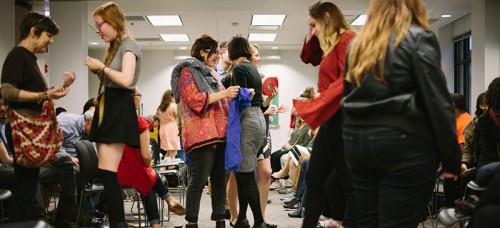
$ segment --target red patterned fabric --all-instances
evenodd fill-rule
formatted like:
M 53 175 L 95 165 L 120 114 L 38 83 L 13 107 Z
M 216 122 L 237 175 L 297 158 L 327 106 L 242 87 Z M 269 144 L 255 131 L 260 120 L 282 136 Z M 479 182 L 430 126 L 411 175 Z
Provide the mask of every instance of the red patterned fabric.
M 64 139 L 57 122 L 55 112 L 52 101 L 46 100 L 43 105 L 41 114 L 34 116 L 23 115 L 12 109 L 9 109 L 9 118 L 15 154 L 16 163 L 24 167 L 33 168 L 44 166 L 51 162 L 53 158 L 61 146 Z
M 355 32 L 347 31 L 341 34 L 339 42 L 334 48 L 326 57 L 322 58 L 323 54 L 320 48 L 319 40 L 314 36 L 304 45 L 300 56 L 303 62 L 310 63 L 315 66 L 319 65 L 318 90 L 320 96 L 307 101 L 299 100 L 294 100 L 294 106 L 298 114 L 313 130 L 328 120 L 338 111 L 343 94 L 343 83 L 345 60 L 347 53 L 348 44 L 355 35 Z
M 189 67 L 185 67 L 181 70 L 181 74 L 178 86 L 181 103 L 180 101 L 182 133 L 183 143 L 186 153 L 190 152 L 194 149 L 220 142 L 225 142 L 226 136 L 227 117 L 229 108 L 228 104 L 231 99 L 222 99 L 209 105 L 208 103 L 210 94 L 206 92 L 201 92 L 199 91 Z M 225 89 L 218 79 L 221 90 Z

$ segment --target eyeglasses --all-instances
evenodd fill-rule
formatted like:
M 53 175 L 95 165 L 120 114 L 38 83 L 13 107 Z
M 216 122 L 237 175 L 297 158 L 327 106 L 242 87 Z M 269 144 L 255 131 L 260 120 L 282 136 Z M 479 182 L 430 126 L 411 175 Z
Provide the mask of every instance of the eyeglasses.
M 95 25 L 96 29 L 100 30 L 102 26 L 107 22 L 104 21 L 102 22 L 96 22 Z
M 139 96 L 137 97 L 142 98 L 142 94 L 136 94 L 133 96 Z

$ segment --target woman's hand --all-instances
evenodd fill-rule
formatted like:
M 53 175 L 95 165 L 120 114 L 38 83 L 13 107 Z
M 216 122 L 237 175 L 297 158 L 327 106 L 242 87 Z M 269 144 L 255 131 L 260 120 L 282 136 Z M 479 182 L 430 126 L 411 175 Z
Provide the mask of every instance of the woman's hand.
M 85 59 L 85 63 L 92 72 L 96 74 L 100 72 L 99 71 L 103 70 L 103 69 L 105 66 L 100 60 L 92 58 L 93 57 L 87 56 Z
M 264 115 L 272 115 L 276 114 L 278 109 L 277 108 L 275 105 L 270 105 L 268 109 L 264 112 Z
M 68 87 L 73 83 L 76 78 L 75 73 L 64 72 L 63 75 L 63 82 L 62 87 Z
M 288 106 L 282 105 L 277 109 L 277 113 L 287 114 L 290 110 L 290 107 Z
M 233 98 L 237 96 L 239 91 L 240 86 L 232 86 L 228 87 L 225 91 L 224 89 L 225 94 L 225 97 L 228 98 Z
M 58 99 L 64 97 L 69 91 L 69 87 L 64 87 L 60 85 L 60 86 L 55 87 L 48 90 L 47 91 L 47 97 L 50 99 Z

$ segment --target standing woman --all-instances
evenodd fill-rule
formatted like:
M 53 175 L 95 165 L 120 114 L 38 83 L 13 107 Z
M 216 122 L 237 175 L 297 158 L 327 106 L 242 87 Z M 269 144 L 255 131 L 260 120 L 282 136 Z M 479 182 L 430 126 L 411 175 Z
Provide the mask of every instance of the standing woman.
M 177 105 L 174 98 L 171 90 L 166 90 L 163 95 L 161 102 L 158 108 L 159 114 L 160 123 L 159 134 L 161 146 L 160 144 L 160 149 L 166 152 L 165 156 L 175 159 L 176 151 L 181 149 L 180 144 L 179 130 L 177 123 Z
M 217 63 L 220 53 L 218 43 L 211 37 L 205 34 L 195 40 L 191 49 L 191 58 L 187 58 L 176 65 L 172 73 L 171 85 L 174 97 L 181 109 L 181 129 L 184 147 L 191 163 L 191 177 L 188 184 L 186 200 L 186 212 L 187 228 L 197 228 L 202 191 L 210 175 L 211 187 L 212 212 L 211 219 L 216 221 L 216 227 L 225 227 L 225 201 L 226 197 L 225 184 L 225 172 L 224 168 L 226 139 L 226 131 L 229 107 L 229 98 L 237 97 L 239 86 L 234 86 L 224 89 L 216 73 L 213 69 Z
M 304 203 L 305 211 L 305 218 L 302 227 L 315 227 L 326 200 L 324 184 L 331 172 L 335 172 L 344 193 L 346 199 L 332 200 L 331 205 L 334 220 L 341 222 L 344 216 L 345 200 L 348 204 L 351 227 L 356 227 L 357 221 L 357 208 L 356 199 L 352 185 L 352 178 L 347 166 L 344 156 L 342 134 L 342 113 L 338 112 L 343 93 L 343 79 L 345 58 L 348 45 L 355 33 L 345 19 L 340 9 L 334 3 L 318 1 L 309 7 L 309 16 L 308 20 L 309 28 L 303 48 L 300 56 L 303 62 L 319 65 L 318 88 L 319 96 L 306 101 L 294 100 L 294 106 L 298 115 L 309 125 L 312 130 L 320 126 L 314 143 L 306 176 L 307 190 L 307 196 Z
M 244 38 L 240 36 L 234 36 L 228 44 L 229 59 L 233 62 L 234 67 L 232 73 L 232 77 L 234 84 L 244 88 L 253 89 L 254 93 L 251 102 L 251 106 L 244 109 L 240 116 L 241 130 L 241 148 L 242 160 L 239 165 L 239 169 L 235 174 L 237 182 L 239 207 L 238 219 L 235 225 L 236 227 L 247 222 L 246 213 L 248 204 L 250 205 L 254 218 L 254 227 L 264 227 L 264 222 L 260 205 L 260 201 L 259 190 L 255 178 L 255 171 L 257 164 L 257 153 L 264 143 L 266 130 L 264 117 L 261 108 L 263 102 L 262 95 L 262 83 L 260 75 L 256 68 L 249 62 L 252 55 L 248 41 Z
M 35 12 L 29 12 L 24 17 L 20 23 L 19 27 L 20 35 L 20 43 L 10 51 L 5 60 L 2 71 L 1 80 L 1 91 L 3 99 L 8 102 L 9 108 L 25 115 L 39 115 L 42 111 L 43 102 L 48 99 L 58 99 L 64 97 L 69 91 L 69 87 L 75 79 L 75 75 L 65 72 L 62 84 L 53 88 L 49 89 L 47 83 L 38 66 L 35 54 L 40 53 L 47 53 L 49 45 L 53 43 L 53 37 L 59 33 L 59 28 L 51 18 Z M 14 206 L 8 210 L 12 210 L 10 219 L 13 221 L 26 221 L 43 219 L 33 214 L 31 207 L 31 201 L 34 199 L 37 188 L 40 168 L 27 168 L 17 163 L 14 158 L 14 169 L 16 180 L 15 186 L 12 191 Z M 11 148 L 13 144 L 10 132 L 10 125 L 6 125 L 6 136 Z
M 455 118 L 451 101 L 441 67 L 440 47 L 434 34 L 429 30 L 428 13 L 423 0 L 371 0 L 368 10 L 368 19 L 351 47 L 346 66 L 345 97 L 342 104 L 345 111 L 344 133 L 345 153 L 353 177 L 355 189 L 359 204 L 359 227 L 416 227 L 420 221 L 427 205 L 434 185 L 438 162 L 442 162 L 443 177 L 454 178 L 460 173 L 460 152 L 456 134 Z
M 90 140 L 96 142 L 99 159 L 98 166 L 98 175 L 105 188 L 104 193 L 109 212 L 110 223 L 111 227 L 126 227 L 121 189 L 117 176 L 117 171 L 124 149 L 125 145 L 136 148 L 140 146 L 138 121 L 134 103 L 134 92 L 139 76 L 142 56 L 141 51 L 136 42 L 130 36 L 125 25 L 125 19 L 123 11 L 116 3 L 109 2 L 102 5 L 95 10 L 93 15 L 95 20 L 96 32 L 104 41 L 110 43 L 104 62 L 90 57 L 86 58 L 85 63 L 91 71 L 96 72 L 101 81 L 99 92 L 98 102 L 91 129 Z M 100 92 L 104 85 L 104 93 Z

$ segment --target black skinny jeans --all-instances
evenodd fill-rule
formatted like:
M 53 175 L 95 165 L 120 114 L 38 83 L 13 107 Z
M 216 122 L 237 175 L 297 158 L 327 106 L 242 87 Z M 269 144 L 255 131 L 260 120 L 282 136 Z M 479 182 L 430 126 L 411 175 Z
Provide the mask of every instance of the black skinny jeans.
M 345 195 L 349 210 L 350 220 L 350 227 L 357 228 L 358 208 L 356 197 L 354 192 L 352 176 L 348 169 L 344 154 L 344 147 L 342 135 L 342 113 L 339 111 L 331 118 L 321 126 L 315 139 L 306 176 L 307 190 L 307 196 L 304 203 L 305 211 L 305 216 L 302 227 L 307 228 L 312 227 L 316 227 L 318 219 L 322 212 L 324 203 L 328 202 L 325 191 L 325 181 L 334 169 L 338 177 L 338 181 Z M 346 202 L 340 202 L 330 206 L 334 212 L 343 207 Z

